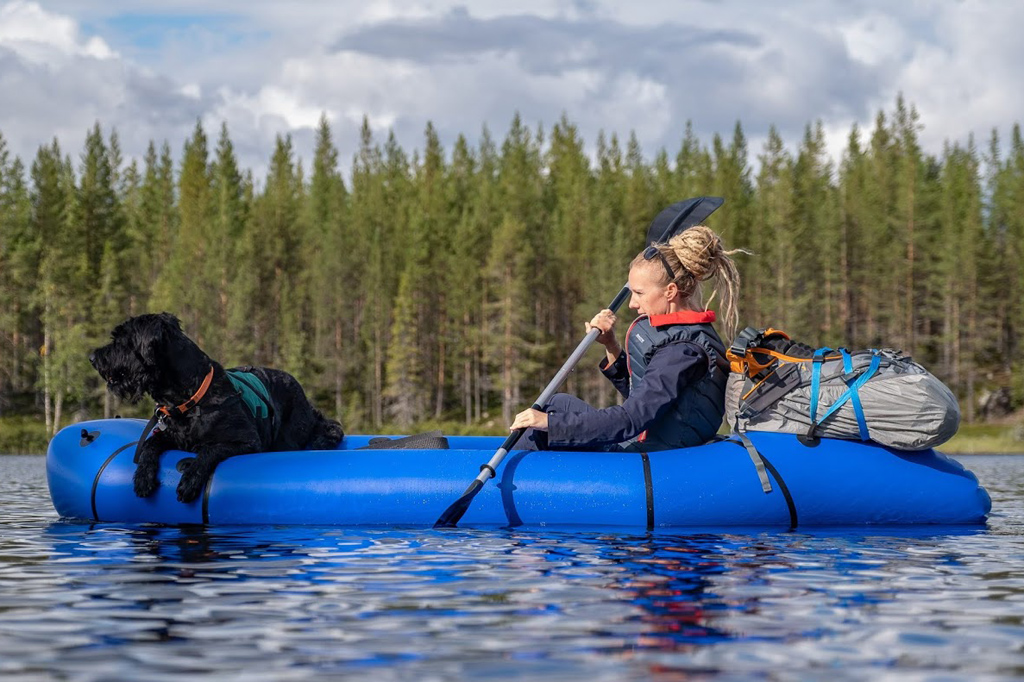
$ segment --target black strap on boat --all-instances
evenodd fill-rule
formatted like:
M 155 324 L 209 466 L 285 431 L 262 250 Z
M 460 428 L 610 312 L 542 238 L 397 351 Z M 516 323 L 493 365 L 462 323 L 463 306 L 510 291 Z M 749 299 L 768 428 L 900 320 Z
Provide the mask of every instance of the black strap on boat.
M 783 494 L 788 508 L 790 519 L 790 525 L 789 530 L 795 530 L 798 524 L 798 519 L 797 512 L 793 498 L 784 481 L 775 467 L 762 455 L 766 467 L 776 480 L 779 485 L 780 490 Z
M 501 480 L 496 485 L 500 492 L 504 511 L 510 528 L 523 525 L 523 521 L 517 511 L 514 496 L 514 492 L 517 488 L 514 483 L 514 476 L 519 463 L 532 451 L 519 451 L 507 459 L 503 468 Z
M 116 456 L 125 450 L 136 444 L 134 441 L 125 444 L 110 454 L 98 470 L 94 478 L 91 490 L 90 498 L 92 513 L 95 521 L 99 521 L 98 513 L 96 503 L 96 494 L 100 478 L 105 469 Z M 139 444 L 143 440 L 140 439 Z
M 360 450 L 371 449 L 375 450 L 380 449 L 449 449 L 449 443 L 440 430 L 436 430 L 394 439 L 383 437 L 371 439 L 368 445 L 355 449 Z
M 649 455 L 645 452 L 640 452 L 643 466 L 645 486 L 646 502 L 646 523 L 648 532 L 654 530 L 654 504 L 653 487 Z
M 214 476 L 216 473 L 216 466 L 208 478 L 203 492 L 202 505 L 202 521 L 204 525 L 209 525 L 209 500 Z
M 772 488 L 770 480 L 767 474 L 763 457 L 746 434 L 741 428 L 739 424 L 739 416 L 734 424 L 733 433 L 740 441 L 746 450 L 751 460 L 754 465 L 764 493 L 768 494 L 772 492 Z
M 159 421 L 162 414 L 158 408 L 147 423 L 137 444 L 136 451 L 133 458 L 133 463 L 138 464 L 141 450 L 143 444 L 146 439 Z
M 775 480 L 785 500 L 790 518 L 790 525 L 789 530 L 794 530 L 798 523 L 798 516 L 794 501 L 788 487 L 776 468 L 770 462 L 766 456 L 759 452 L 743 431 L 736 430 L 733 434 L 736 438 L 731 436 L 725 439 L 742 447 L 747 451 L 758 471 L 764 493 L 772 492 L 770 481 L 767 474 L 770 473 Z

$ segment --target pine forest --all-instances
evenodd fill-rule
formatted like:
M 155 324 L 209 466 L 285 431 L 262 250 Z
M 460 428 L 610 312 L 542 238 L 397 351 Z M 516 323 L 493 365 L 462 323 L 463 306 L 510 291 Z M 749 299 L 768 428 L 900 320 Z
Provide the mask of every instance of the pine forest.
M 208 132 L 199 123 L 177 153 L 167 141 L 151 142 L 143 159 L 126 161 L 116 133 L 96 123 L 79 154 L 52 140 L 31 159 L 16 158 L 0 130 L 0 416 L 23 416 L 44 423 L 47 433 L 88 416 L 149 416 L 152 404 L 118 405 L 86 359 L 116 324 L 135 313 L 169 311 L 179 317 L 186 332 L 223 365 L 264 364 L 293 372 L 316 404 L 353 433 L 397 433 L 439 427 L 449 432 L 499 433 L 534 399 L 585 333 L 584 324 L 617 293 L 656 213 L 673 202 L 700 195 L 723 196 L 727 203 L 708 221 L 730 247 L 750 251 L 736 256 L 742 274 L 741 326 L 775 327 L 810 345 L 901 348 L 941 378 L 957 393 L 967 422 L 986 417 L 983 398 L 998 393 L 1011 410 L 1024 402 L 1024 143 L 1019 124 L 979 142 L 948 143 L 936 157 L 920 147 L 921 122 L 914 106 L 899 97 L 890 111 L 879 111 L 870 130 L 852 127 L 840 160 L 828 156 L 822 123 L 809 123 L 801 140 L 785 140 L 772 128 L 762 149 L 749 149 L 742 125 L 706 141 L 681 122 L 678 149 L 649 151 L 611 132 L 586 141 L 566 115 L 548 129 L 528 125 L 516 114 L 503 135 L 484 130 L 445 149 L 431 123 L 414 151 L 401 148 L 393 134 L 374 130 L 364 121 L 358 149 L 338 150 L 327 118 L 321 119 L 314 150 L 298 150 L 286 135 L 278 138 L 264 178 L 239 166 L 227 126 Z M 596 348 L 564 387 L 598 407 L 618 399 L 597 370 Z M 621 335 L 633 314 L 624 307 L 619 314 Z

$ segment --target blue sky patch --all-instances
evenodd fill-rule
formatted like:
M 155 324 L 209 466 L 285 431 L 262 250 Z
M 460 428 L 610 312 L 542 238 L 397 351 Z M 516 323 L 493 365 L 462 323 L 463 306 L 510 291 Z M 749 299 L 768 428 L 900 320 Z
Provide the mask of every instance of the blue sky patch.
M 83 33 L 100 35 L 117 51 L 131 54 L 147 61 L 170 43 L 180 45 L 195 41 L 202 44 L 204 52 L 208 52 L 212 43 L 224 50 L 262 42 L 270 38 L 270 32 L 255 25 L 250 18 L 238 15 L 220 13 L 198 14 L 145 13 L 125 13 L 93 22 L 82 22 Z

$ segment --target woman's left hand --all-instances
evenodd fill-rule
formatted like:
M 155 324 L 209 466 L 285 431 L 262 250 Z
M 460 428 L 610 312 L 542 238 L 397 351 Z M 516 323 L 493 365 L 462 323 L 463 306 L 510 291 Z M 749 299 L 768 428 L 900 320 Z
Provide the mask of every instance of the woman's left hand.
M 548 427 L 548 416 L 546 412 L 539 411 L 531 408 L 523 411 L 517 414 L 510 428 L 510 431 L 520 428 L 533 428 L 540 431 L 547 431 Z

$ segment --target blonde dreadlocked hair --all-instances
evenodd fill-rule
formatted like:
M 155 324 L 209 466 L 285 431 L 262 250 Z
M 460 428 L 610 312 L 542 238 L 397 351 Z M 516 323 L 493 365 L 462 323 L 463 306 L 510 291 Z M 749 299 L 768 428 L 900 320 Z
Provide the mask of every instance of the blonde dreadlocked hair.
M 667 244 L 655 245 L 664 261 L 675 274 L 675 278 L 670 281 L 668 272 L 654 259 L 648 261 L 641 252 L 632 261 L 630 268 L 643 264 L 652 269 L 662 287 L 674 282 L 679 289 L 683 300 L 694 309 L 707 308 L 716 295 L 720 297 L 722 308 L 722 319 L 729 339 L 735 335 L 739 319 L 737 301 L 739 294 L 740 276 L 731 256 L 736 253 L 750 253 L 741 249 L 725 250 L 720 237 L 707 226 L 694 226 L 671 238 Z M 714 278 L 714 290 L 706 305 L 703 301 L 701 283 Z

